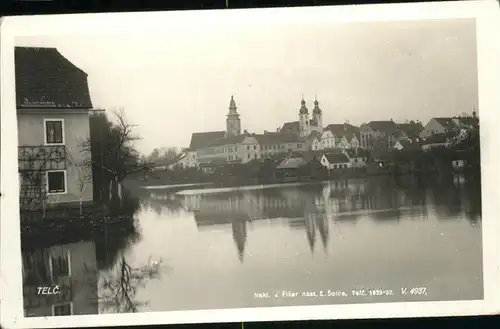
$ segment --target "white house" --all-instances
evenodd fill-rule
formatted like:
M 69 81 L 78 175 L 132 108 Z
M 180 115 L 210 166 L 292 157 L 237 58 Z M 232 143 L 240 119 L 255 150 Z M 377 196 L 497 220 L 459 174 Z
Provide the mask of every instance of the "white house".
M 402 138 L 396 141 L 393 147 L 395 149 L 399 151 L 406 150 L 415 150 L 417 149 L 421 150 L 422 148 L 422 139 L 418 137 L 416 138 Z
M 322 147 L 321 140 L 317 138 L 314 138 L 311 144 L 311 148 L 313 151 L 317 151 L 322 149 Z
M 357 149 L 349 149 L 343 150 L 343 152 L 347 157 L 348 158 L 350 163 L 350 167 L 355 168 L 360 168 L 365 167 L 368 160 L 369 154 L 369 152 L 363 149 L 355 148 Z
M 320 146 L 321 148 L 319 149 L 328 149 L 333 148 L 336 146 L 335 143 L 335 137 L 332 132 L 331 130 L 327 129 L 328 130 L 324 130 L 321 136 Z
M 343 153 L 327 153 L 322 156 L 320 161 L 323 166 L 330 170 L 338 170 L 345 169 L 349 168 L 351 163 L 347 156 Z

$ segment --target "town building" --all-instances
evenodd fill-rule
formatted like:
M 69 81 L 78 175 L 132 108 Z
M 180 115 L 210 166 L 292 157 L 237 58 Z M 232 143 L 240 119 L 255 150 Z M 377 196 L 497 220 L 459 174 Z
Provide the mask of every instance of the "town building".
M 361 141 L 361 148 L 372 150 L 378 148 L 392 148 L 395 144 L 399 138 L 405 138 L 406 136 L 405 132 L 401 130 L 398 126 L 393 120 L 387 121 L 372 121 L 361 125 L 360 137 Z
M 442 133 L 440 134 L 434 134 L 427 138 L 423 138 L 421 141 L 421 146 L 423 151 L 428 151 L 432 149 L 439 148 L 447 148 L 451 146 L 451 139 L 450 134 Z
M 370 156 L 370 155 L 369 151 L 364 149 L 358 148 L 353 148 L 349 149 L 345 149 L 341 152 L 346 155 L 350 162 L 349 167 L 354 168 L 363 168 L 365 167 Z
M 185 152 L 185 156 L 181 157 L 176 164 L 183 167 L 191 167 L 200 166 L 205 167 L 211 164 L 234 163 L 247 163 L 253 160 L 260 160 L 267 157 L 283 153 L 307 150 L 307 141 L 296 134 L 287 132 L 266 132 L 262 134 L 249 133 L 248 131 L 241 131 L 241 119 L 233 96 L 231 96 L 229 110 L 226 119 L 226 131 L 199 132 L 192 134 L 191 141 L 188 151 Z
M 461 135 L 459 134 L 466 135 L 468 131 L 477 130 L 479 125 L 479 119 L 476 111 L 473 111 L 472 115 L 464 114 L 460 116 L 456 117 L 443 117 L 431 118 L 427 124 L 425 125 L 420 134 L 420 137 L 424 138 L 428 138 L 434 135 L 446 134 Z
M 32 209 L 42 206 L 67 205 L 83 202 L 92 202 L 93 195 L 91 168 L 80 165 L 91 155 L 81 152 L 80 147 L 82 142 L 88 139 L 90 134 L 89 115 L 92 106 L 86 73 L 74 65 L 54 48 L 41 48 L 15 47 L 15 56 L 16 105 L 17 109 L 19 150 L 18 155 L 21 208 Z
M 329 170 L 340 170 L 350 168 L 351 164 L 349 159 L 344 153 L 338 152 L 334 152 L 330 153 L 327 153 L 322 155 L 321 161 L 322 165 Z

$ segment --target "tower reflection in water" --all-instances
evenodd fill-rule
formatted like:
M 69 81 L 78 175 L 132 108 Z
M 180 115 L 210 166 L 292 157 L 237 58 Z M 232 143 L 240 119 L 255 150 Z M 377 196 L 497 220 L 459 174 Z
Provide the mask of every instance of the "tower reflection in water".
M 281 218 L 286 220 L 289 228 L 305 230 L 305 240 L 309 245 L 311 252 L 315 253 L 318 236 L 321 240 L 322 248 L 325 254 L 327 253 L 332 226 L 339 221 L 356 223 L 359 217 L 368 217 L 372 220 L 382 223 L 395 223 L 402 218 L 419 219 L 428 218 L 428 211 L 437 212 L 438 218 L 449 218 L 459 214 L 453 212 L 464 212 L 471 223 L 480 216 L 480 196 L 476 197 L 470 196 L 473 190 L 451 185 L 430 187 L 420 187 L 415 185 L 414 179 L 403 177 L 396 181 L 388 177 L 376 177 L 368 179 L 339 180 L 300 186 L 282 186 L 275 188 L 177 196 L 171 195 L 163 197 L 170 202 L 159 202 L 159 197 L 154 198 L 158 208 L 165 208 L 170 213 L 182 211 L 194 214 L 195 221 L 199 230 L 213 229 L 223 225 L 231 225 L 234 242 L 240 262 L 244 260 L 246 242 L 250 234 L 248 230 L 251 222 Z

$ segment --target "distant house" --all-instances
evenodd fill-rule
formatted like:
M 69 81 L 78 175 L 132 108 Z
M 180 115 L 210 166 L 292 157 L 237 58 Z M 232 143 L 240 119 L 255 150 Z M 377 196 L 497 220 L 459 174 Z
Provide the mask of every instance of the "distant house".
M 167 165 L 169 169 L 180 168 L 191 168 L 198 167 L 197 154 L 197 152 L 188 148 L 184 150 L 182 154 L 180 154 L 173 162 L 169 162 L 165 164 Z
M 369 151 L 363 149 L 357 148 L 355 149 L 347 149 L 342 152 L 346 155 L 350 162 L 350 167 L 353 168 L 362 168 L 366 166 L 368 160 L 370 155 Z
M 257 141 L 260 146 L 260 152 L 262 157 L 266 157 L 277 154 L 282 153 L 287 153 L 301 151 L 305 151 L 309 149 L 307 145 L 307 138 L 302 138 L 296 134 L 284 132 L 269 132 L 264 134 L 256 134 L 252 135 Z
M 422 140 L 419 136 L 415 138 L 402 138 L 395 142 L 394 149 L 401 151 L 404 150 L 422 150 Z
M 21 207 L 33 208 L 35 200 L 42 200 L 47 205 L 68 205 L 93 201 L 93 189 L 91 175 L 91 168 L 79 165 L 91 155 L 80 151 L 81 142 L 87 140 L 90 134 L 89 115 L 92 106 L 87 79 L 87 74 L 73 64 L 54 48 L 15 47 L 15 79 L 19 153 L 18 154 Z
M 445 148 L 450 147 L 451 144 L 450 139 L 450 135 L 448 134 L 436 134 L 427 138 L 423 138 L 422 141 L 421 146 L 422 144 L 422 150 L 426 151 L 430 150 L 434 148 L 447 147 Z
M 397 124 L 399 130 L 400 130 L 405 133 L 405 137 L 411 138 L 413 139 L 420 136 L 420 134 L 424 128 L 421 122 L 419 121 L 415 121 L 411 121 L 406 123 Z
M 313 156 L 308 157 L 298 156 L 292 156 L 283 160 L 276 168 L 276 177 L 280 178 L 286 181 L 287 180 L 305 179 L 318 177 L 324 169 L 321 163 Z
M 360 129 L 354 126 L 347 123 L 342 124 L 331 124 L 326 127 L 321 137 L 321 143 L 322 149 L 337 148 L 343 149 L 354 148 L 360 147 L 359 137 Z
M 300 134 L 300 125 L 299 121 L 293 121 L 291 122 L 286 122 L 282 127 L 280 131 L 284 133 Z
M 406 137 L 406 134 L 400 129 L 396 123 L 391 120 L 389 121 L 372 121 L 362 125 L 361 127 L 360 136 L 361 141 L 360 146 L 365 149 L 388 148 L 392 148 L 396 142 L 399 138 Z
M 433 118 L 426 124 L 424 128 L 420 134 L 420 137 L 424 138 L 428 138 L 434 135 L 451 134 L 462 137 L 468 134 L 470 131 L 477 130 L 479 126 L 479 119 L 475 111 L 471 115 L 465 115 L 458 117 L 445 117 Z
M 321 164 L 326 168 L 329 170 L 337 170 L 346 169 L 350 167 L 351 166 L 351 162 L 347 156 L 343 153 L 339 153 L 335 152 L 336 153 L 327 153 L 322 156 L 321 160 Z
M 436 117 L 438 118 L 433 118 L 426 124 L 424 128 L 419 135 L 422 138 L 428 138 L 434 135 L 441 135 L 450 133 L 454 132 L 457 128 L 457 126 L 454 121 L 452 117 Z

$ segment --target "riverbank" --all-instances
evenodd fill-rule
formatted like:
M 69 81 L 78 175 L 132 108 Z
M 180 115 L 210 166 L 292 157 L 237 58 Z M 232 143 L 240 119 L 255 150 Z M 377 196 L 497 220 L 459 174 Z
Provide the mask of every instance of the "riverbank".
M 128 236 L 136 233 L 134 213 L 139 209 L 139 201 L 135 199 L 125 198 L 122 206 L 113 210 L 105 205 L 88 205 L 81 214 L 79 209 L 71 208 L 59 208 L 49 209 L 44 213 L 41 211 L 21 211 L 20 218 L 20 232 L 23 249 L 43 245 L 49 245 L 70 243 L 83 240 L 92 239 L 101 235 L 111 233 L 118 236 Z
M 284 183 L 272 184 L 268 184 L 248 185 L 242 186 L 222 187 L 218 188 L 198 189 L 183 190 L 176 193 L 176 195 L 181 195 L 186 196 L 191 195 L 212 194 L 228 192 L 233 192 L 246 191 L 267 189 L 278 188 L 294 187 L 301 186 L 310 185 L 322 183 L 326 183 L 329 181 L 309 181 L 307 182 Z

